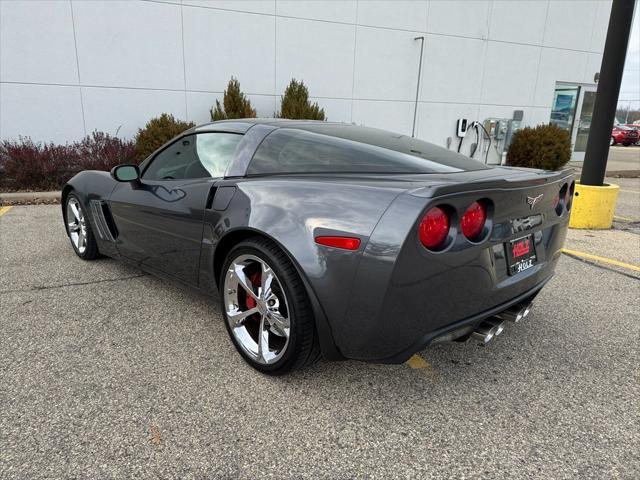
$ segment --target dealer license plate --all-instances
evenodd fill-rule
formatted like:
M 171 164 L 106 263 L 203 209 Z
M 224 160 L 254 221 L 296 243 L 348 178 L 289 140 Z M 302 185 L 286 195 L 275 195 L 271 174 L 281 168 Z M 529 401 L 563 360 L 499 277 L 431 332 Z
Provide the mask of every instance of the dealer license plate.
M 510 276 L 524 271 L 534 266 L 537 262 L 537 257 L 535 251 L 535 247 L 533 235 L 527 235 L 527 236 L 512 240 L 505 245 L 508 263 L 508 272 Z

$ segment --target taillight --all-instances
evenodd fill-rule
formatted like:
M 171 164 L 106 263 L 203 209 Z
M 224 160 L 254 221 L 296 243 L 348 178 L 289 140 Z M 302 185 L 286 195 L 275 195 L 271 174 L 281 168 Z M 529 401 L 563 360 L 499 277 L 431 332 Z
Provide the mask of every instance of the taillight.
M 558 216 L 562 215 L 563 211 L 563 206 L 567 205 L 567 201 L 569 189 L 568 185 L 565 182 L 561 188 L 558 193 L 558 199 L 562 199 L 562 202 L 558 201 L 558 202 L 555 206 L 555 210 Z
M 425 214 L 419 226 L 419 237 L 422 244 L 427 248 L 432 250 L 436 250 L 443 247 L 448 236 L 450 226 L 449 217 L 444 209 L 437 207 L 433 207 Z
M 557 192 L 554 197 L 553 202 L 553 206 L 555 211 L 558 216 L 562 215 L 562 206 L 560 202 L 560 192 Z
M 568 212 L 571 208 L 572 204 L 572 199 L 574 194 L 575 186 L 575 180 L 568 189 L 565 198 L 565 205 Z
M 326 236 L 320 236 L 315 238 L 315 242 L 321 245 L 337 248 L 349 250 L 357 250 L 361 243 L 361 239 L 354 237 L 327 236 Z
M 470 240 L 477 240 L 481 233 L 484 227 L 486 219 L 486 207 L 480 202 L 476 201 L 469 206 L 461 218 L 461 229 L 463 234 Z

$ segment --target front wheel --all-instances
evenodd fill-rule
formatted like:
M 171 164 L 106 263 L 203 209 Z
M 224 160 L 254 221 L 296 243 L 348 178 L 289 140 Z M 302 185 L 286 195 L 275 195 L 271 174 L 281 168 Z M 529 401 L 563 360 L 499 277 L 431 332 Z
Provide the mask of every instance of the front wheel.
M 252 367 L 267 374 L 279 375 L 314 362 L 320 356 L 313 314 L 306 290 L 296 270 L 285 254 L 270 241 L 260 238 L 252 238 L 239 243 L 228 254 L 221 275 L 221 291 L 222 309 L 227 330 L 237 350 Z
M 65 200 L 64 220 L 67 233 L 75 253 L 81 258 L 85 260 L 93 260 L 99 256 L 97 244 L 91 228 L 90 223 L 79 199 L 74 193 L 70 193 Z
M 623 146 L 627 147 L 632 144 L 629 142 L 623 142 Z
M 616 141 L 614 137 L 612 135 L 610 138 L 610 146 L 614 146 L 616 143 Z

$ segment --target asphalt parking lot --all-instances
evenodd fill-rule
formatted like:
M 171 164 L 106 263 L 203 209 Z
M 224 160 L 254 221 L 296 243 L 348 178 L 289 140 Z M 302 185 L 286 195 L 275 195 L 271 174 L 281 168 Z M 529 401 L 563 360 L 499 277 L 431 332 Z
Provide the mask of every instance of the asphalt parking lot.
M 227 339 L 217 302 L 169 284 L 108 259 L 85 263 L 75 256 L 65 236 L 59 206 L 15 206 L 0 216 L 0 478 L 400 478 L 640 478 L 640 368 L 640 273 L 622 266 L 563 256 L 555 277 L 540 295 L 528 320 L 511 326 L 489 347 L 456 343 L 434 346 L 404 365 L 374 365 L 355 362 L 322 363 L 284 378 L 268 378 L 246 366 Z M 640 182 L 622 179 L 627 194 L 622 194 L 614 232 L 570 232 L 566 247 L 630 264 L 639 265 Z

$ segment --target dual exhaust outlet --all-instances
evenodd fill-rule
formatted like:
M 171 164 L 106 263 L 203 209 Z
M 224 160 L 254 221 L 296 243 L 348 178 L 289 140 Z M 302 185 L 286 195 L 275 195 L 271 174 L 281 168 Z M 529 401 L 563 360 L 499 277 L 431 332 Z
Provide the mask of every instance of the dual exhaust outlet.
M 505 326 L 505 322 L 510 322 L 517 323 L 526 317 L 529 313 L 533 304 L 530 302 L 523 304 L 517 304 L 494 316 L 485 320 L 475 329 L 471 335 L 472 338 L 479 341 L 483 345 L 488 343 L 503 332 Z

